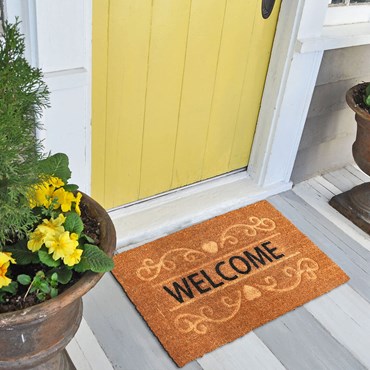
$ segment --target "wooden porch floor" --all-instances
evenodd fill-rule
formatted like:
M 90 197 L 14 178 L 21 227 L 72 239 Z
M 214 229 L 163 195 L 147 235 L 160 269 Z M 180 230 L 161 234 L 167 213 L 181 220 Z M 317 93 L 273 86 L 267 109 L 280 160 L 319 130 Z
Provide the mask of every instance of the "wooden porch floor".
M 364 233 L 329 206 L 327 202 L 332 196 L 370 179 L 353 165 L 346 168 L 313 178 L 297 185 L 290 191 L 272 197 L 268 200 L 314 242 L 350 276 L 350 282 L 265 325 L 187 365 L 183 369 L 188 370 L 305 369 L 331 369 L 335 370 L 370 369 L 370 237 Z M 98 286 L 84 298 L 84 320 L 76 337 L 68 347 L 69 353 L 78 370 L 108 370 L 113 369 L 136 370 L 169 370 L 177 368 L 123 292 L 118 284 L 110 274 L 106 274 Z

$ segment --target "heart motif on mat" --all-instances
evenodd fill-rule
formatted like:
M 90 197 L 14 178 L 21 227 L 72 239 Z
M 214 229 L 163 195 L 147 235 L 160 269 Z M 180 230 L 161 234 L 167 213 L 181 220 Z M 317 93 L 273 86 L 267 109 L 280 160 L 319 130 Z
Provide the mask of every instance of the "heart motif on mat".
M 214 254 L 218 252 L 218 244 L 216 242 L 212 241 L 205 243 L 202 246 L 202 248 L 205 252 Z
M 251 286 L 245 285 L 244 284 L 243 291 L 244 295 L 247 300 L 251 301 L 260 297 L 262 294 L 259 290 Z

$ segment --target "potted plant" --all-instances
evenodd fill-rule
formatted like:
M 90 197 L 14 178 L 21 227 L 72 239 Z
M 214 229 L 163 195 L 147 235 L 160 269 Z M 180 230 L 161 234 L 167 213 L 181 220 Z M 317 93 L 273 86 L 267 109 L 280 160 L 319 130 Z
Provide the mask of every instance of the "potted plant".
M 24 38 L 19 32 L 18 25 L 5 22 L 3 33 L 0 37 L 0 369 L 75 369 L 64 349 L 79 327 L 82 316 L 82 295 L 94 286 L 104 273 L 113 269 L 112 255 L 115 248 L 115 232 L 112 222 L 104 209 L 88 196 L 78 191 L 78 187 L 68 182 L 71 176 L 66 155 L 61 153 L 45 156 L 41 141 L 35 137 L 42 111 L 49 103 L 49 92 L 43 80 L 41 70 L 30 66 L 23 56 L 25 47 Z
M 357 124 L 357 130 L 356 139 L 352 147 L 353 157 L 361 170 L 370 176 L 370 82 L 365 82 L 357 85 L 348 90 L 346 96 L 347 105 L 355 112 L 355 117 Z M 329 203 L 341 213 L 370 235 L 370 183 L 364 183 L 344 193 L 334 196 Z

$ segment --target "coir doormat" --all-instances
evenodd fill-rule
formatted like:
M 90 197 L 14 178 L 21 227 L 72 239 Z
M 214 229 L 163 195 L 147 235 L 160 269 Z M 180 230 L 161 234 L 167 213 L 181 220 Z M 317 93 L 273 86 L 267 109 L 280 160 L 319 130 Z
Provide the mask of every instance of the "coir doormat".
M 255 328 L 327 292 L 348 280 L 348 276 L 266 200 L 220 216 L 116 256 L 113 273 L 154 333 L 177 365 L 181 366 L 245 334 Z

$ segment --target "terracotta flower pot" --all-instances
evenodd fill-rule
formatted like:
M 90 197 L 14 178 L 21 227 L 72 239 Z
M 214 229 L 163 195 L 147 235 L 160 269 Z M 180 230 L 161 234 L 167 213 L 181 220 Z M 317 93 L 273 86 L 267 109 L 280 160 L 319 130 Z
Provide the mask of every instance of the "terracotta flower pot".
M 65 348 L 75 334 L 80 324 L 82 317 L 82 296 L 90 290 L 101 278 L 102 274 L 86 272 L 79 281 L 55 298 L 29 308 L 0 315 L 0 369 L 23 369 L 52 370 L 56 369 L 63 370 L 75 369 L 66 352 Z M 94 200 L 84 194 L 83 201 L 87 206 L 90 214 L 100 223 L 101 241 L 100 246 L 108 255 L 112 256 L 116 245 L 116 238 L 114 226 L 106 211 Z
M 363 83 L 350 88 L 346 95 L 346 100 L 349 106 L 355 113 L 355 119 L 357 123 L 357 130 L 356 139 L 352 147 L 353 157 L 361 170 L 370 176 L 370 114 L 359 105 L 359 99 L 361 99 L 359 91 L 365 87 L 369 83 Z M 364 183 L 346 192 L 333 197 L 329 203 L 341 213 L 370 235 L 370 183 Z

